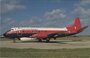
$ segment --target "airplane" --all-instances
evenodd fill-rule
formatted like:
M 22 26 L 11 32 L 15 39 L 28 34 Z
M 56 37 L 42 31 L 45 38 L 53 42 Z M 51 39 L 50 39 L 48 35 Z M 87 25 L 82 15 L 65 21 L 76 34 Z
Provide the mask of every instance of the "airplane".
M 22 41 L 26 41 L 37 40 L 40 42 L 42 42 L 42 40 L 46 40 L 44 41 L 49 42 L 51 38 L 55 39 L 59 37 L 62 37 L 69 36 L 77 34 L 81 32 L 89 26 L 82 26 L 80 20 L 80 18 L 78 17 L 76 18 L 75 19 L 75 20 L 73 24 L 69 26 L 62 28 L 44 28 L 30 27 L 16 27 L 12 28 L 8 31 L 3 34 L 4 36 L 5 37 L 13 39 L 15 43 L 15 40 L 16 38 Z

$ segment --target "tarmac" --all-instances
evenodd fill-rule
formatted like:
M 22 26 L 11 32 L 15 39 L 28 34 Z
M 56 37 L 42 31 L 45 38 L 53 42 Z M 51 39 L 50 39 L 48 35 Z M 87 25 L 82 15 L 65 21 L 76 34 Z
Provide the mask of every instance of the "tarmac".
M 79 41 L 65 40 L 52 40 L 48 43 L 44 42 L 30 41 L 32 42 L 22 42 L 18 41 L 15 43 L 12 42 L 14 41 L 0 41 L 0 48 L 5 48 L 3 47 L 10 48 L 16 48 L 23 49 L 27 48 L 27 49 L 31 48 L 36 49 L 64 49 L 62 48 L 67 49 L 81 48 L 90 48 L 90 41 Z

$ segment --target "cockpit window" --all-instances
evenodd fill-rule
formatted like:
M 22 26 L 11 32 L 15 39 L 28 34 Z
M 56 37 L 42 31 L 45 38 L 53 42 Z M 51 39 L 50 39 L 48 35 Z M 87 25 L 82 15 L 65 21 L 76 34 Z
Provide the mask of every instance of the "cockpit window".
M 10 30 L 15 30 L 13 29 L 12 29 Z

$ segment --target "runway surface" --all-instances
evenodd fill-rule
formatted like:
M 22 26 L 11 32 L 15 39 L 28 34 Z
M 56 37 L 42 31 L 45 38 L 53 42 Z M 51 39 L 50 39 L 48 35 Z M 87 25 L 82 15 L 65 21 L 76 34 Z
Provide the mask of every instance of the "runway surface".
M 78 41 L 64 40 L 53 40 L 49 43 L 41 42 L 20 42 L 14 43 L 11 41 L 0 41 L 0 47 L 14 48 L 25 49 L 23 48 L 28 48 L 41 49 L 60 49 L 65 48 L 69 49 L 78 48 L 90 48 L 90 41 Z

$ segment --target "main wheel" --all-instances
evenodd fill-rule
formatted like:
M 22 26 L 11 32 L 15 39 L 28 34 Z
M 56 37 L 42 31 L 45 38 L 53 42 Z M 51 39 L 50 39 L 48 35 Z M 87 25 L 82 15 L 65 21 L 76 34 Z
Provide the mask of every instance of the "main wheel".
M 42 42 L 42 40 L 40 39 L 37 40 L 40 42 Z
M 50 42 L 50 38 L 48 38 L 47 37 L 46 42 Z

